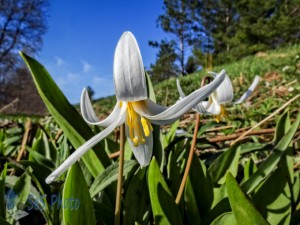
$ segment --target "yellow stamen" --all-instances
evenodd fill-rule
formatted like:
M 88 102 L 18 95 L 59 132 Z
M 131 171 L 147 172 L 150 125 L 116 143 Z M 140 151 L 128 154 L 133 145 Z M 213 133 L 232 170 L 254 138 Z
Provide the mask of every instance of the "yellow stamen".
M 145 137 L 148 137 L 153 129 L 149 120 L 141 116 L 134 110 L 133 105 L 138 103 L 132 103 L 128 102 L 127 105 L 126 123 L 127 123 L 129 131 L 129 137 L 135 146 L 138 146 L 139 144 L 143 144 L 146 142 Z
M 228 114 L 224 106 L 222 104 L 220 107 L 220 114 L 216 115 L 215 114 L 215 119 L 218 124 L 222 119 L 222 117 L 228 117 Z
M 132 139 L 132 143 L 133 142 L 135 147 L 137 147 L 139 143 L 139 141 L 137 137 L 135 137 Z
M 150 134 L 149 125 L 149 121 L 143 117 L 141 117 L 141 121 L 143 128 L 144 133 L 147 138 Z

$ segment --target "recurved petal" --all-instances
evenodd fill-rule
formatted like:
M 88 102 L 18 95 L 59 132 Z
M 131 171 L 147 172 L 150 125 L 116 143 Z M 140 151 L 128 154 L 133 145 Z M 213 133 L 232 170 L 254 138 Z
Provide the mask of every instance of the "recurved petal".
M 133 153 L 135 157 L 139 163 L 141 167 L 144 167 L 148 165 L 151 159 L 153 150 L 153 136 L 151 131 L 150 134 L 148 137 L 145 137 L 145 143 L 143 144 L 140 143 L 138 146 L 135 146 L 133 142 L 131 141 L 127 124 L 125 122 L 125 130 L 127 138 L 128 141 Z
M 121 109 L 120 103 L 118 101 L 112 112 L 107 118 L 101 121 L 98 118 L 92 106 L 88 93 L 86 89 L 83 89 L 81 97 L 81 102 L 80 106 L 82 115 L 83 117 L 86 122 L 92 125 L 97 125 L 106 127 L 110 125 L 111 123 L 117 119 L 120 113 Z
M 126 104 L 125 102 L 122 106 L 120 113 L 117 119 L 110 124 L 110 125 L 101 132 L 93 137 L 81 146 L 72 154 L 55 170 L 46 178 L 46 183 L 48 184 L 52 182 L 57 178 L 70 167 L 86 152 L 90 149 L 100 141 L 110 134 L 117 126 L 124 122 L 125 118 Z
M 178 101 L 172 106 L 168 108 L 157 104 L 148 99 L 144 101 L 139 102 L 139 104 L 133 104 L 135 111 L 141 115 L 151 120 L 151 122 L 159 120 L 163 121 L 164 120 L 170 120 L 177 119 L 183 114 L 187 111 L 192 108 L 206 98 L 221 84 L 225 77 L 225 72 L 222 71 L 212 82 L 197 90 L 192 93 L 184 98 Z
M 205 106 L 203 106 L 207 104 L 204 104 L 209 102 L 205 101 L 203 105 L 203 101 L 202 103 L 200 103 L 193 108 L 193 110 L 200 114 L 210 114 L 207 110 Z
M 183 91 L 181 87 L 179 79 L 176 79 L 177 88 L 180 96 L 180 99 L 185 98 L 183 97 L 187 97 L 186 96 Z
M 140 51 L 139 47 L 135 38 L 131 32 L 125 32 L 121 37 L 118 43 L 115 51 L 113 71 L 114 71 L 114 78 L 115 90 L 116 96 L 119 101 L 125 101 L 125 102 L 142 100 L 147 98 L 147 89 L 144 68 Z
M 212 115 L 216 115 L 220 114 L 221 110 L 221 109 L 220 105 L 216 102 L 214 101 L 210 102 L 206 101 L 204 101 L 200 103 L 195 107 L 193 108 L 197 113 L 202 114 Z
M 235 102 L 233 103 L 235 104 L 239 104 L 245 101 L 251 94 L 254 90 L 258 84 L 260 80 L 260 77 L 259 76 L 255 76 L 255 77 L 252 83 L 247 91 Z

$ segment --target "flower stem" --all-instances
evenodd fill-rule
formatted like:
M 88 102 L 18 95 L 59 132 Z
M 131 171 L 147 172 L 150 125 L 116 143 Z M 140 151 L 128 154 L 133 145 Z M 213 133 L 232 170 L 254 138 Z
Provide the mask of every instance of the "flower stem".
M 182 180 L 180 186 L 175 202 L 178 205 L 180 202 L 184 189 L 186 182 L 190 169 L 194 153 L 194 150 L 197 138 L 198 131 L 200 119 L 200 114 L 197 113 L 196 116 L 196 121 L 194 129 L 194 133 L 190 150 L 187 163 Z
M 119 165 L 119 173 L 117 187 L 116 199 L 115 212 L 115 225 L 120 225 L 121 208 L 122 190 L 123 173 L 124 159 L 124 153 L 125 135 L 125 126 L 124 124 L 120 126 L 120 146 Z
M 194 153 L 195 143 L 196 145 L 198 131 L 199 127 L 200 119 L 200 114 L 197 113 L 196 116 L 196 120 L 194 129 L 194 133 L 193 137 L 189 154 L 187 163 L 182 180 L 180 186 L 178 193 L 176 197 L 175 203 L 178 205 L 180 202 L 184 189 L 186 182 L 191 166 Z M 202 79 L 201 86 L 202 88 L 205 84 L 205 82 L 210 80 L 210 78 L 211 77 L 207 76 Z

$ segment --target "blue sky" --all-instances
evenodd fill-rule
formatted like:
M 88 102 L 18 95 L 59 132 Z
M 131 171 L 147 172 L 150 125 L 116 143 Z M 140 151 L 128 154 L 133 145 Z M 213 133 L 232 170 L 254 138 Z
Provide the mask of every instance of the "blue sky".
M 38 56 L 38 60 L 45 66 L 71 103 L 78 103 L 80 99 L 80 95 L 83 88 L 89 85 L 95 90 L 95 97 L 102 97 L 114 94 L 114 89 L 112 72 L 114 51 L 119 38 L 124 31 L 131 31 L 135 36 L 139 44 L 145 66 L 149 68 L 150 63 L 154 63 L 155 61 L 157 50 L 148 46 L 148 40 L 160 40 L 169 36 L 156 26 L 156 21 L 159 15 L 163 13 L 162 6 L 162 1 L 134 0 L 116 0 L 102 1 L 96 0 L 76 1 L 66 0 L 62 1 L 56 0 L 51 0 L 50 3 L 48 23 L 48 30 L 44 37 L 44 42 L 42 50 Z

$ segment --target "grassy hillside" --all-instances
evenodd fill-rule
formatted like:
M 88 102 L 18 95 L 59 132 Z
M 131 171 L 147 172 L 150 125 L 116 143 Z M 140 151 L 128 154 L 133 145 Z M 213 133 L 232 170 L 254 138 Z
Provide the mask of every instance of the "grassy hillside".
M 263 78 L 258 89 L 261 93 L 270 91 L 274 91 L 271 95 L 280 102 L 299 92 L 300 62 L 300 45 L 297 45 L 271 51 L 258 53 L 254 56 L 250 56 L 229 64 L 214 67 L 214 71 L 218 72 L 224 69 L 231 78 L 233 82 L 236 99 L 247 89 L 255 75 L 259 75 Z M 159 103 L 167 106 L 172 104 L 177 101 L 179 97 L 176 86 L 176 78 L 171 78 L 155 85 L 154 85 L 157 101 Z M 207 70 L 203 70 L 180 78 L 181 85 L 186 94 L 190 93 L 199 87 L 202 79 L 206 74 Z M 102 98 L 95 101 L 95 110 L 101 115 L 109 113 L 112 109 L 116 101 L 114 95 L 106 98 Z M 288 83 L 297 79 L 298 81 L 291 84 Z M 283 98 L 282 100 L 278 100 L 278 97 Z M 284 86 L 288 84 L 288 87 Z

